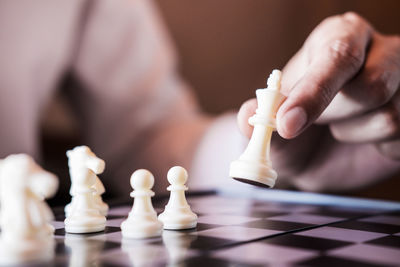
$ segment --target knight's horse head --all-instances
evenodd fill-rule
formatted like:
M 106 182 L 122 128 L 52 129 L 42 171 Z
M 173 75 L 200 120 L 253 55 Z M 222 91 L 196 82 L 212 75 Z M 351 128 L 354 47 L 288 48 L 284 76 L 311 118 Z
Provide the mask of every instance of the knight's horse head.
M 34 193 L 41 197 L 46 198 L 53 196 L 56 192 L 58 187 L 58 180 L 55 175 L 42 169 L 33 159 L 33 158 L 26 154 L 12 154 L 0 162 L 0 186 L 4 190 L 12 192 L 15 190 L 21 190 L 25 188 L 29 188 Z
M 96 174 L 100 174 L 104 171 L 105 167 L 105 162 L 101 159 L 96 156 L 90 149 L 89 147 L 85 146 L 78 146 L 71 150 L 67 151 L 68 162 L 69 166 L 71 169 L 76 168 L 85 167 L 91 170 Z

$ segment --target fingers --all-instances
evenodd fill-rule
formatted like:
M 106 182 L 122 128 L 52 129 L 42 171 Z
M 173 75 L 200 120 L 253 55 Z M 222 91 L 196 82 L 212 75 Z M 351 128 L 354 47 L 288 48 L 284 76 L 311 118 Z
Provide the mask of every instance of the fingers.
M 291 58 L 282 71 L 281 89 L 280 92 L 287 97 L 289 94 L 291 90 L 296 83 L 304 74 L 306 69 L 304 66 L 306 66 L 308 61 L 306 54 L 304 51 L 304 48 L 302 48 Z
M 357 143 L 376 143 L 400 138 L 400 91 L 397 91 L 391 100 L 386 104 L 380 108 L 362 115 L 345 120 L 335 122 L 330 124 L 330 129 L 333 136 L 339 141 Z
M 329 104 L 336 94 L 343 86 L 347 82 L 357 73 L 363 64 L 366 50 L 370 40 L 372 29 L 366 22 L 353 13 L 349 13 L 342 16 L 333 17 L 326 20 L 317 27 L 307 40 L 304 46 L 304 52 L 308 54 L 309 63 L 307 69 L 302 77 L 294 86 L 290 91 L 287 99 L 282 105 L 278 111 L 277 116 L 277 128 L 280 135 L 285 138 L 292 138 L 298 135 L 308 126 L 315 121 L 322 112 Z
M 362 143 L 373 143 L 396 139 L 400 137 L 400 111 L 391 104 L 387 104 L 382 108 L 354 118 L 330 124 L 330 129 L 333 136 L 338 140 L 343 142 Z
M 248 122 L 249 117 L 253 116 L 257 108 L 257 101 L 254 97 L 253 99 L 247 100 L 241 107 L 238 113 L 237 118 L 238 125 L 241 132 L 241 133 L 249 138 L 251 137 L 253 129 L 254 128 L 250 126 Z
M 385 104 L 392 98 L 400 83 L 400 37 L 392 36 L 384 36 L 375 33 L 365 64 L 361 72 L 340 91 L 334 98 L 330 104 L 318 119 L 317 123 L 327 123 L 348 118 L 353 117 L 377 108 Z

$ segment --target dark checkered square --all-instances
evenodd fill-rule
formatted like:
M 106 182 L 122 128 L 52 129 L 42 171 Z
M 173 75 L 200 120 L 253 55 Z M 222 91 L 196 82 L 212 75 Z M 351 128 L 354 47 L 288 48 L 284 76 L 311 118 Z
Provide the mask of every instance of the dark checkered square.
M 288 235 L 284 235 L 271 238 L 264 241 L 265 243 L 278 245 L 286 247 L 291 247 L 305 249 L 310 250 L 323 251 L 332 249 L 346 246 L 352 244 L 351 242 L 340 241 L 313 237 L 303 236 L 291 234 L 286 234 Z
M 346 267 L 346 266 L 353 267 L 383 267 L 383 265 L 364 262 L 362 262 L 355 260 L 339 258 L 328 256 L 323 255 L 312 259 L 296 263 L 297 266 L 314 266 L 318 267 L 322 266 L 327 267 L 339 267 L 337 266 Z
M 400 249 L 400 236 L 387 236 L 380 238 L 376 239 L 366 242 L 366 243 L 379 245 L 384 246 L 386 246 Z
M 291 222 L 283 221 L 269 220 L 261 219 L 263 220 L 258 220 L 250 222 L 241 225 L 248 227 L 255 228 L 267 229 L 283 231 L 290 231 L 298 229 L 302 229 L 313 226 L 314 225 L 310 224 Z
M 68 234 L 71 235 L 82 236 L 86 237 L 90 237 L 95 236 L 102 235 L 115 232 L 120 232 L 120 228 L 118 227 L 106 226 L 105 230 L 100 232 L 83 234 Z M 60 228 L 62 229 L 56 229 L 55 232 L 55 236 L 64 236 L 68 233 L 65 232 L 65 228 Z
M 374 232 L 389 234 L 393 234 L 399 232 L 400 232 L 400 225 L 393 225 L 377 223 L 368 222 L 360 221 L 347 221 L 335 224 L 334 225 L 335 227 L 358 230 Z
M 120 224 L 128 215 L 132 205 L 112 207 L 107 218 L 107 226 L 104 232 L 79 235 L 65 233 L 63 222 L 64 218 L 63 209 L 59 209 L 59 213 L 54 224 L 56 231 L 55 236 L 57 244 L 56 250 L 57 256 L 53 263 L 54 266 L 68 266 L 72 258 L 84 266 L 96 264 L 103 266 L 163 266 L 167 265 L 214 266 L 343 266 L 355 267 L 360 266 L 392 266 L 399 262 L 400 248 L 399 249 L 400 227 L 398 223 L 400 212 L 382 212 L 351 207 L 347 208 L 304 204 L 256 201 L 246 198 L 232 198 L 214 195 L 188 198 L 194 212 L 200 216 L 196 229 L 177 231 L 164 231 L 163 237 L 141 240 L 128 240 L 122 238 Z M 163 203 L 154 202 L 157 212 L 163 210 L 166 203 L 165 198 Z
M 211 256 L 205 255 L 207 256 L 201 256 L 189 258 L 181 262 L 179 266 L 203 267 L 207 266 L 230 267 L 234 266 L 237 267 L 260 267 L 264 265 L 260 264 L 252 264 L 236 261 L 229 260 L 210 257 Z

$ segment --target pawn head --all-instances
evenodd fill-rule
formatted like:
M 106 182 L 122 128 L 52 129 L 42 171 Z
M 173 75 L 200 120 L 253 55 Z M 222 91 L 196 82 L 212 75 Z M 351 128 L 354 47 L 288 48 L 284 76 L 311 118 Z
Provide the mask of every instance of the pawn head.
M 132 175 L 130 181 L 131 185 L 134 190 L 141 189 L 150 189 L 153 187 L 154 183 L 154 178 L 153 174 L 149 171 L 145 169 L 138 169 L 140 170 L 136 170 Z
M 168 171 L 167 178 L 169 183 L 175 185 L 179 184 L 184 185 L 186 182 L 188 177 L 188 173 L 187 172 L 183 167 L 179 166 L 174 166 Z

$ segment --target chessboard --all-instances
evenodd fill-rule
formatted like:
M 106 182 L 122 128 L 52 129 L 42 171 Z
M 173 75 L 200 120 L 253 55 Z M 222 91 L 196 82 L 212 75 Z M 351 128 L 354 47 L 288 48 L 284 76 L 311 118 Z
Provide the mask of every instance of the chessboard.
M 187 199 L 193 211 L 198 214 L 198 225 L 196 229 L 179 231 L 164 230 L 162 237 L 140 240 L 122 239 L 120 225 L 127 216 L 133 203 L 112 205 L 107 218 L 107 226 L 104 232 L 88 234 L 65 234 L 62 212 L 58 213 L 54 222 L 56 244 L 56 256 L 51 266 L 231 266 L 353 266 L 400 266 L 400 203 L 390 203 L 358 200 L 353 198 L 332 197 L 321 195 L 296 192 L 281 191 L 284 197 L 257 198 L 257 194 L 237 195 L 218 193 L 194 195 L 188 195 Z M 152 200 L 158 214 L 163 210 L 167 200 L 162 198 Z M 271 190 L 263 190 L 261 194 L 267 196 Z M 273 190 L 275 195 L 279 195 L 279 191 Z

